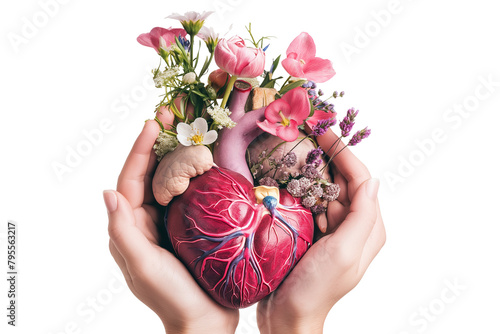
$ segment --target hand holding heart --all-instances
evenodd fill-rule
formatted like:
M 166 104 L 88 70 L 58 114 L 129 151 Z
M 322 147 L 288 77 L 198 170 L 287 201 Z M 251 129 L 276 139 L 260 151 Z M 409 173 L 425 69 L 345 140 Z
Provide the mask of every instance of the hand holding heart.
M 164 208 L 159 206 L 154 199 L 151 185 L 156 165 L 156 154 L 151 150 L 159 131 L 159 125 L 153 121 L 148 121 L 135 143 L 126 161 L 118 180 L 117 191 L 108 190 L 103 193 L 109 218 L 110 251 L 124 275 L 128 285 L 134 295 L 154 311 L 161 319 L 168 333 L 234 333 L 238 322 L 239 314 L 237 310 L 224 308 L 214 301 L 200 288 L 186 268 L 174 255 L 160 246 L 160 237 L 157 226 L 163 226 L 163 218 Z M 187 181 L 205 167 L 190 165 L 192 161 L 177 161 L 171 164 L 173 181 L 167 183 L 171 196 L 181 192 Z
M 159 316 L 167 331 L 183 333 L 196 332 L 230 333 L 235 331 L 238 321 L 238 311 L 222 307 L 208 296 L 195 281 L 184 265 L 171 253 L 159 246 L 160 240 L 157 224 L 163 224 L 163 208 L 157 205 L 152 190 L 164 187 L 169 191 L 161 201 L 164 206 L 174 196 L 179 195 L 188 187 L 189 179 L 206 171 L 212 163 L 208 158 L 193 159 L 204 156 L 203 147 L 196 148 L 199 152 L 191 154 L 172 153 L 164 159 L 164 174 L 172 177 L 156 184 L 151 181 L 157 164 L 152 148 L 160 127 L 154 122 L 148 121 L 133 147 L 120 175 L 116 191 L 105 191 L 104 195 L 109 217 L 110 251 L 123 273 L 132 292 Z M 325 216 L 316 218 L 326 220 L 328 228 L 325 236 L 315 243 L 278 289 L 258 304 L 258 319 L 260 331 L 268 333 L 290 332 L 321 332 L 322 324 L 331 307 L 358 283 L 368 266 L 384 243 L 385 233 L 376 197 L 377 184 L 373 181 L 365 167 L 347 149 L 335 159 L 332 174 L 343 190 L 338 200 L 331 203 Z M 319 144 L 326 148 L 335 138 L 331 132 L 317 139 Z
M 257 318 L 261 333 L 322 333 L 323 325 L 328 313 L 335 303 L 357 285 L 370 264 L 385 242 L 385 231 L 377 198 L 378 180 L 372 179 L 367 168 L 347 149 L 333 159 L 334 165 L 331 169 L 334 180 L 342 187 L 338 201 L 330 202 L 326 214 L 316 217 L 316 220 L 326 220 L 327 230 L 308 251 L 280 287 L 268 297 L 258 303 Z M 318 144 L 327 150 L 337 139 L 337 137 L 331 130 L 324 135 L 317 138 Z M 344 148 L 342 143 L 338 149 Z

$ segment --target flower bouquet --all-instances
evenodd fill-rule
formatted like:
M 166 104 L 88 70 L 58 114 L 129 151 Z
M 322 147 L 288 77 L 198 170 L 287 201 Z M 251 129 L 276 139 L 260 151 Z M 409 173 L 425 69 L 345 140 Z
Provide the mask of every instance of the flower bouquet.
M 327 99 L 317 85 L 329 80 L 336 74 L 330 61 L 317 57 L 315 43 L 310 35 L 303 32 L 292 41 L 283 60 L 277 56 L 265 70 L 266 37 L 255 39 L 248 25 L 250 47 L 241 37 L 222 38 L 203 24 L 210 13 L 189 12 L 184 15 L 175 14 L 168 17 L 180 21 L 182 28 L 156 28 L 138 37 L 139 43 L 155 49 L 161 59 L 160 66 L 153 71 L 154 83 L 165 92 L 156 108 L 156 120 L 161 128 L 154 149 L 160 161 L 153 180 L 153 192 L 158 203 L 164 205 L 170 202 L 165 213 L 165 225 L 175 253 L 190 271 L 201 287 L 219 303 L 230 308 L 246 307 L 260 300 L 275 290 L 314 242 L 314 216 L 325 211 L 328 203 L 337 199 L 341 187 L 334 183 L 327 167 L 339 152 L 340 139 L 349 137 L 359 111 L 351 108 L 340 123 L 341 137 L 329 148 L 318 147 L 315 138 L 321 136 L 337 123 L 336 112 L 331 100 L 343 97 L 345 92 L 333 92 Z M 194 160 L 196 178 L 182 180 L 182 168 L 193 168 L 174 164 L 181 157 Z M 371 133 L 365 127 L 350 138 L 348 145 L 354 146 Z M 172 184 L 184 182 L 183 193 L 172 192 Z M 287 74 L 286 79 L 277 75 L 280 63 Z M 209 67 L 214 59 L 218 68 L 209 74 Z M 202 52 L 207 54 L 203 62 Z

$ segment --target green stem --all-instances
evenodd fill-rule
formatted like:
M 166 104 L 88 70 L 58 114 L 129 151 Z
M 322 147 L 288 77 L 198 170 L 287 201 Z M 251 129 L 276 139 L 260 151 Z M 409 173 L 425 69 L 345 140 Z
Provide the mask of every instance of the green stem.
M 235 83 L 238 77 L 236 75 L 232 75 L 227 85 L 223 99 L 221 103 L 221 108 L 225 108 L 227 101 Z
M 291 78 L 291 76 L 289 76 L 283 84 L 282 87 L 285 87 L 288 82 Z
M 193 45 L 194 38 L 194 35 L 192 34 L 190 34 L 190 63 L 191 71 L 194 71 L 193 64 L 194 43 Z
M 163 132 L 173 136 L 177 136 L 177 134 L 171 131 L 167 130 L 163 130 Z
M 308 134 L 307 136 L 303 138 L 296 144 L 292 147 L 287 154 L 291 152 L 306 139 L 310 136 Z
M 340 144 L 341 140 L 344 137 L 342 136 L 336 140 L 331 146 L 326 153 L 327 155 L 332 148 L 335 144 L 337 144 L 334 149 L 331 156 L 325 165 L 320 171 L 320 173 L 323 172 L 323 171 L 336 156 L 341 152 L 348 146 L 343 147 L 339 152 L 335 153 L 335 152 Z
M 208 62 L 205 63 L 203 68 L 201 70 L 199 76 L 200 79 L 205 73 L 208 69 L 209 66 L 212 61 L 214 56 L 214 52 L 211 52 L 210 57 L 208 61 Z
M 289 150 L 283 157 L 284 157 L 290 153 L 291 152 L 306 139 L 310 136 L 308 135 L 305 137 L 304 137 Z M 273 175 L 273 179 L 274 179 L 277 172 L 277 168 L 275 168 L 275 171 Z
M 163 125 L 161 121 L 160 121 L 158 117 L 155 116 L 154 120 L 158 123 L 162 131 L 163 131 L 165 130 Z

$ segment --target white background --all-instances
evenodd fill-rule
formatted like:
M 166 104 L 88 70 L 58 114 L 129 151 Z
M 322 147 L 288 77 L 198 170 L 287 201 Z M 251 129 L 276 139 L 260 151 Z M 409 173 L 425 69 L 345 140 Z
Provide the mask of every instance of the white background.
M 246 37 L 243 27 L 251 21 L 256 35 L 275 35 L 267 54 L 268 60 L 284 52 L 290 41 L 302 31 L 308 31 L 316 41 L 319 57 L 331 59 L 338 74 L 322 88 L 326 91 L 346 90 L 346 97 L 335 104 L 340 118 L 351 105 L 359 109 L 358 124 L 372 127 L 373 136 L 353 150 L 381 181 L 380 200 L 388 241 L 360 284 L 331 310 L 325 326 L 326 333 L 373 333 L 396 334 L 433 333 L 499 333 L 499 227 L 498 130 L 500 98 L 500 60 L 498 11 L 491 0 L 457 1 L 403 0 L 382 26 L 373 15 L 391 7 L 389 0 L 363 1 L 251 1 L 229 0 L 189 1 L 61 1 L 44 11 L 44 0 L 4 1 L 0 4 L 1 43 L 1 140 L 0 263 L 4 273 L 7 219 L 15 220 L 19 226 L 19 271 L 18 328 L 6 326 L 6 279 L 0 284 L 1 332 L 16 333 L 162 333 L 164 329 L 155 314 L 142 304 L 126 288 L 108 250 L 107 220 L 101 190 L 114 187 L 122 164 L 145 119 L 150 118 L 161 91 L 149 88 L 148 73 L 158 62 L 155 52 L 136 43 L 136 36 L 156 26 L 178 26 L 178 22 L 163 19 L 172 12 L 217 10 L 206 22 L 224 34 L 233 23 L 232 33 Z M 65 164 L 69 153 L 87 140 L 83 132 L 97 129 L 106 118 L 112 123 L 111 130 L 59 179 L 53 168 L 54 163 Z M 254 307 L 242 311 L 239 333 L 257 333 Z M 347 56 L 342 50 L 348 44 L 358 52 Z M 10 40 L 14 35 L 25 39 L 16 47 Z M 439 143 L 429 144 L 434 132 L 440 133 Z M 488 90 L 481 78 L 497 83 Z M 460 285 L 457 291 L 446 290 L 451 283 Z M 35 30 L 26 28 L 29 22 L 39 25 Z M 360 32 L 368 30 L 369 37 L 362 39 Z M 463 108 L 463 117 L 452 109 Z

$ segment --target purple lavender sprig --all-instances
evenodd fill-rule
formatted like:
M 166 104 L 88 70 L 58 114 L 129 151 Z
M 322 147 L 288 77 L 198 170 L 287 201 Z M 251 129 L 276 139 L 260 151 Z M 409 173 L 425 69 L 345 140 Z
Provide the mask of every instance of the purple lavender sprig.
M 340 144 L 342 138 L 349 136 L 352 129 L 355 123 L 356 117 L 360 111 L 353 108 L 350 108 L 347 113 L 343 120 L 340 122 L 339 126 L 341 130 L 341 135 L 330 147 L 326 152 L 331 157 L 326 164 L 321 170 L 320 172 L 322 172 L 330 162 L 348 146 L 354 146 L 360 143 L 364 139 L 368 137 L 371 133 L 371 130 L 366 127 L 362 130 L 356 132 L 351 138 L 346 146 L 345 146 L 337 152 L 337 149 Z M 334 148 L 332 153 L 330 154 L 331 149 Z
M 366 138 L 371 134 L 371 130 L 366 127 L 365 128 L 361 130 L 356 132 L 351 138 L 347 145 L 348 146 L 354 146 L 361 142 L 362 140 Z
M 341 130 L 341 135 L 344 137 L 348 137 L 355 123 L 355 118 L 358 114 L 359 110 L 354 111 L 354 108 L 352 108 L 348 110 L 347 114 L 344 118 L 339 125 L 339 126 Z
M 334 108 L 334 104 L 326 101 L 332 97 L 336 98 L 339 94 L 336 92 L 330 97 L 324 100 L 319 97 L 324 95 L 323 91 L 320 89 L 316 92 L 317 85 L 312 81 L 308 81 L 301 86 L 305 88 L 308 94 L 308 97 L 311 102 L 313 106 L 316 110 L 321 110 L 325 112 L 333 113 L 335 112 Z M 343 96 L 343 91 L 342 94 Z
M 321 148 L 319 147 L 310 151 L 309 151 L 306 157 L 306 164 L 309 164 L 314 166 L 317 167 L 321 164 L 322 160 L 322 156 L 323 152 Z
M 312 128 L 311 135 L 317 137 L 324 135 L 328 130 L 331 127 L 335 125 L 337 121 L 335 117 L 330 119 L 323 119 L 318 121 Z

